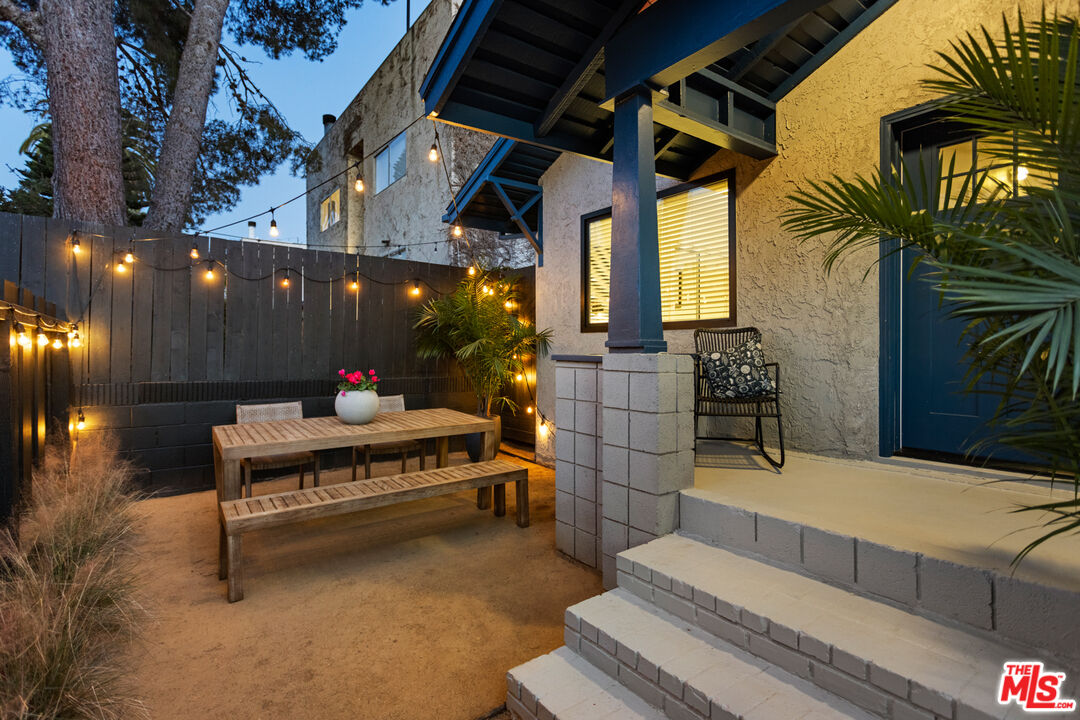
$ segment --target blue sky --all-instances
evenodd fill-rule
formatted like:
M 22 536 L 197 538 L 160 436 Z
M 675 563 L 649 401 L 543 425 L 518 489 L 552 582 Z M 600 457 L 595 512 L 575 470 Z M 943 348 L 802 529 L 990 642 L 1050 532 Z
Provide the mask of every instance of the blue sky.
M 252 47 L 245 47 L 242 52 L 249 59 L 259 56 L 261 61 L 248 67 L 250 75 L 288 120 L 291 126 L 313 143 L 322 136 L 322 113 L 340 114 L 405 32 L 405 1 L 397 0 L 386 6 L 371 0 L 349 13 L 335 53 L 321 62 L 311 62 L 297 54 L 274 62 Z M 228 212 L 208 218 L 204 227 L 214 227 L 261 212 L 305 190 L 304 177 L 292 177 L 286 164 L 282 165 L 277 172 L 262 179 L 258 186 L 242 189 L 240 203 Z M 17 150 L 35 123 L 35 119 L 9 107 L 0 105 L 0 186 L 13 187 L 18 179 L 10 168 L 23 167 L 24 160 Z M 301 198 L 275 213 L 281 232 L 279 240 L 303 241 L 305 225 L 305 203 Z M 7 52 L 0 52 L 0 78 L 17 73 Z M 411 0 L 411 14 L 414 21 L 431 0 Z M 270 218 L 258 218 L 260 234 L 264 237 Z M 246 223 L 221 232 L 246 234 Z

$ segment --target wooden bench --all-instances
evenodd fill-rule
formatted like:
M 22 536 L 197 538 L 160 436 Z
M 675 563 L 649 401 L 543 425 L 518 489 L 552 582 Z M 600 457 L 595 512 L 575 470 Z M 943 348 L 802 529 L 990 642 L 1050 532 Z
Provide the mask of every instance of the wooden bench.
M 355 481 L 320 487 L 225 501 L 219 503 L 222 534 L 219 550 L 219 579 L 228 579 L 228 598 L 231 603 L 243 599 L 241 534 L 254 530 L 355 512 L 362 510 L 468 490 L 494 486 L 494 515 L 505 516 L 505 482 L 515 482 L 516 491 L 517 525 L 524 528 L 529 526 L 528 485 L 528 469 L 504 460 L 482 462 Z

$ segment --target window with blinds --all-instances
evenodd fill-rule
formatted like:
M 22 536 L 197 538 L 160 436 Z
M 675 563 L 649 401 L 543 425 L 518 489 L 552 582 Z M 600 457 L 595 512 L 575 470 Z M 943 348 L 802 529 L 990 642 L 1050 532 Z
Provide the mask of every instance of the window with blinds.
M 730 197 L 731 179 L 726 177 L 689 188 L 680 187 L 661 195 L 657 200 L 658 216 L 662 316 L 666 326 L 720 324 L 733 318 L 733 280 L 731 270 L 732 243 L 729 233 L 734 220 Z M 602 330 L 608 320 L 612 220 L 610 210 L 583 218 L 584 288 L 585 296 L 583 326 L 586 330 Z

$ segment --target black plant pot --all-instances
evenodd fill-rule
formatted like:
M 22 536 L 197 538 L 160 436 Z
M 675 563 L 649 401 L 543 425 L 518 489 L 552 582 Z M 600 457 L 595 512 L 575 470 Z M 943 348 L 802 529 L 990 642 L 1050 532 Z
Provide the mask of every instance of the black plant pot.
M 469 433 L 464 436 L 466 449 L 469 458 L 471 462 L 480 462 L 483 452 L 483 433 Z M 501 443 L 501 418 L 498 414 L 491 417 L 495 424 L 495 442 L 496 452 Z M 482 413 L 477 413 L 479 416 L 484 417 Z

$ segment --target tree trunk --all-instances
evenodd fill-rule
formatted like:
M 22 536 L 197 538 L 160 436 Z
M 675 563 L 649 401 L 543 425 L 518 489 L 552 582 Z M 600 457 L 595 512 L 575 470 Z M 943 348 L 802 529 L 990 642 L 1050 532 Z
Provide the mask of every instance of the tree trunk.
M 53 125 L 54 170 L 53 179 L 54 217 L 116 225 L 127 224 L 121 163 L 122 157 L 119 86 L 112 2 L 108 0 L 41 0 L 43 53 L 47 74 L 50 113 Z
M 223 21 L 230 0 L 198 0 L 192 15 L 187 38 L 181 58 L 171 109 L 155 174 L 155 185 L 145 226 L 156 230 L 181 231 L 186 222 L 191 200 L 192 183 L 199 154 L 209 98 L 213 88 Z

